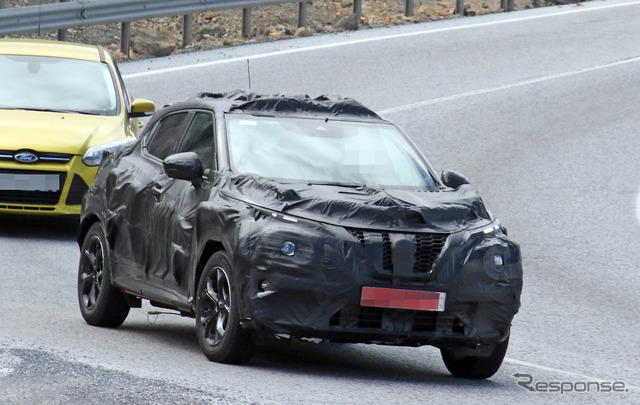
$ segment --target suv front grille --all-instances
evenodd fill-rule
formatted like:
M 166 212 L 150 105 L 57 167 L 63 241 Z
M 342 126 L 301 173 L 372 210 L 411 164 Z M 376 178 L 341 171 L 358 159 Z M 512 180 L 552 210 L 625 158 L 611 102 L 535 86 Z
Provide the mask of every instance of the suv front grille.
M 414 272 L 424 273 L 430 271 L 441 252 L 449 235 L 445 234 L 416 234 L 416 254 L 414 268 Z
M 456 334 L 464 335 L 465 329 L 463 324 L 455 314 L 427 311 L 401 310 L 394 309 L 370 307 L 346 307 L 332 315 L 329 326 L 348 329 L 361 329 L 400 332 L 433 333 L 439 331 L 448 335 Z M 475 311 L 471 308 L 463 308 L 467 316 L 472 316 Z
M 412 249 L 405 249 L 401 252 L 395 253 L 398 255 L 412 254 L 412 258 L 405 258 L 412 262 L 411 273 L 416 274 L 425 274 L 430 272 L 441 253 L 450 234 L 426 233 L 409 234 L 390 232 L 372 232 L 355 229 L 349 229 L 349 231 L 357 240 L 362 246 L 370 252 L 369 256 L 384 273 L 393 274 L 397 271 L 394 264 L 398 262 L 397 257 L 394 263 L 394 253 L 397 248 L 399 242 L 408 242 L 414 245 Z M 407 273 L 406 269 L 402 273 Z

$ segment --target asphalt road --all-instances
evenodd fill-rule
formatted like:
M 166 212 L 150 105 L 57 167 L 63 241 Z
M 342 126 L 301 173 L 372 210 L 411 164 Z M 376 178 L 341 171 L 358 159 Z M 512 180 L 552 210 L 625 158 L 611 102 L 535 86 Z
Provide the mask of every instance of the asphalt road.
M 99 329 L 84 324 L 77 307 L 75 289 L 78 253 L 74 220 L 1 217 L 0 224 L 0 404 L 207 403 L 306 404 L 575 403 L 640 404 L 640 324 L 637 319 L 640 277 L 637 246 L 640 241 L 640 119 L 640 2 L 613 1 L 542 9 L 258 45 L 125 64 L 120 66 L 132 94 L 164 104 L 189 98 L 200 91 L 221 91 L 248 87 L 247 56 L 250 61 L 252 89 L 258 92 L 327 93 L 352 96 L 403 126 L 437 169 L 452 169 L 462 172 L 479 188 L 487 204 L 522 246 L 525 277 L 522 309 L 514 320 L 508 356 L 499 372 L 488 381 L 462 381 L 449 376 L 436 349 L 357 345 L 267 344 L 248 365 L 232 366 L 209 363 L 199 350 L 192 320 L 172 315 L 147 315 L 148 307 L 134 311 L 120 329 Z M 534 393 L 518 384 L 533 380 Z M 609 386 L 624 392 L 606 392 Z

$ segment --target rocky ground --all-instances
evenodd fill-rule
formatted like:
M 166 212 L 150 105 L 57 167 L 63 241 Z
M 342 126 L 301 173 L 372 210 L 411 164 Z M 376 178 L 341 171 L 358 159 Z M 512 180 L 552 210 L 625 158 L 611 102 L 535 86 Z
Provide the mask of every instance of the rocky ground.
M 352 14 L 353 2 L 348 0 L 315 0 L 308 5 L 307 28 L 297 29 L 298 3 L 260 7 L 252 10 L 252 31 L 249 38 L 242 38 L 242 9 L 237 9 L 193 14 L 193 42 L 186 46 L 182 46 L 182 17 L 166 17 L 132 22 L 131 50 L 127 56 L 120 51 L 120 24 L 68 28 L 68 41 L 103 45 L 113 53 L 118 61 L 133 60 L 199 50 L 206 50 L 249 43 L 262 42 L 350 30 L 384 27 L 395 25 L 425 22 L 451 18 L 462 18 L 455 14 L 455 0 L 415 0 L 414 17 L 404 17 L 405 0 L 363 0 L 363 16 L 358 25 Z M 467 0 L 465 4 L 465 15 L 469 16 L 501 12 L 500 0 Z M 4 7 L 20 7 L 59 2 L 57 0 L 4 0 Z M 540 6 L 554 0 L 515 0 L 515 10 L 533 7 L 536 1 Z M 57 39 L 57 31 L 6 36 Z

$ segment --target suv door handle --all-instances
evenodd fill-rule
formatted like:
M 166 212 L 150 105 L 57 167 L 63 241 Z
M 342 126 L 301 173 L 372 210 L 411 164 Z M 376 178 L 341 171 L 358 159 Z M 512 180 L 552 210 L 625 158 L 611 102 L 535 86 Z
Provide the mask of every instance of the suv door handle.
M 153 184 L 151 188 L 151 193 L 154 195 L 156 200 L 158 200 L 162 193 L 162 187 L 158 184 Z

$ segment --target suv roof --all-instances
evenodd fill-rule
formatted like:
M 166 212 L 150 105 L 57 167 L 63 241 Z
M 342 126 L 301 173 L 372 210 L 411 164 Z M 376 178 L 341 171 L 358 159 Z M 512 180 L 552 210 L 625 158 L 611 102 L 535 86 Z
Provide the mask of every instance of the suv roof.
M 198 94 L 195 98 L 185 102 L 188 104 L 193 103 L 200 104 L 204 103 L 225 112 L 241 112 L 293 115 L 303 115 L 347 117 L 383 120 L 380 116 L 354 99 L 324 95 L 313 98 L 307 95 L 289 95 L 279 94 L 267 95 L 238 90 L 228 93 L 210 93 L 206 92 Z M 178 108 L 185 107 L 183 103 L 171 105 Z

